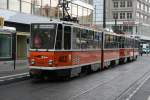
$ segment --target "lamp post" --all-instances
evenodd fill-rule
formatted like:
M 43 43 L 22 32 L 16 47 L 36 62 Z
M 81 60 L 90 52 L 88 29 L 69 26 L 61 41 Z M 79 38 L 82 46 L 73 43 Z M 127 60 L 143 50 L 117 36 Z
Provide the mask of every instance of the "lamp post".
M 115 30 L 114 30 L 117 34 L 117 17 L 114 18 L 115 22 Z
M 103 28 L 106 28 L 106 0 L 103 0 Z

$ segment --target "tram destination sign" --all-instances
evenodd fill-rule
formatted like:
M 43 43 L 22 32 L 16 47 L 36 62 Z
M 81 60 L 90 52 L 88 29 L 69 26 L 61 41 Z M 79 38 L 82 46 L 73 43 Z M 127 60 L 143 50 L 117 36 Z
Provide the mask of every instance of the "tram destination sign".
M 39 25 L 39 28 L 43 29 L 47 28 L 45 29 L 53 29 L 54 27 L 54 25 Z

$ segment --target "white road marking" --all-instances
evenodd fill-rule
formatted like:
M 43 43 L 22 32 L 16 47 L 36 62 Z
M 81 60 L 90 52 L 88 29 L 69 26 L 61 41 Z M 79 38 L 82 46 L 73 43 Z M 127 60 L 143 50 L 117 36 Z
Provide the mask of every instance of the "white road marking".
M 146 99 L 149 100 L 150 100 L 150 96 Z
M 19 76 L 26 75 L 30 74 L 28 72 L 26 73 L 24 73 L 12 75 L 0 77 L 0 79 L 9 78 Z
M 127 99 L 126 97 L 126 100 L 130 100 L 133 96 L 144 84 L 150 77 L 149 75 L 146 79 L 145 77 L 145 80 L 141 83 L 140 84 L 128 97 Z M 148 100 L 150 100 L 150 95 L 149 98 Z

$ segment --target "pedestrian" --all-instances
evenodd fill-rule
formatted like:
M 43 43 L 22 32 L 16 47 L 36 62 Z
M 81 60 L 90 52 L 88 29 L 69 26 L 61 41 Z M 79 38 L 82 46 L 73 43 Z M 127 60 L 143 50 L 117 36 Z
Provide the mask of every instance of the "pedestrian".
M 139 52 L 142 57 L 143 53 L 142 48 L 139 48 Z
M 148 47 L 146 51 L 147 57 L 148 55 L 149 51 L 148 53 Z

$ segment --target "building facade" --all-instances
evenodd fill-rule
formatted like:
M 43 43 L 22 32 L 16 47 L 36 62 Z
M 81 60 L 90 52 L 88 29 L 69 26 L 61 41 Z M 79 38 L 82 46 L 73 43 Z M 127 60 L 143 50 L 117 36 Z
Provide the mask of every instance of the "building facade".
M 60 19 L 62 16 L 62 9 L 60 6 L 60 2 L 63 0 L 0 0 L 0 17 L 4 17 L 5 21 L 5 26 L 7 26 L 16 27 L 17 31 L 17 59 L 26 59 L 29 47 L 30 28 L 30 23 L 40 20 L 41 21 L 49 21 L 51 18 L 51 20 Z M 75 17 L 78 19 L 80 24 L 92 24 L 93 20 L 93 11 L 94 9 L 92 4 L 93 4 L 92 0 L 69 0 L 67 1 L 71 1 L 68 6 L 68 11 L 70 15 L 70 16 Z
M 110 28 L 114 30 L 117 29 L 131 35 L 143 35 L 148 36 L 150 37 L 150 5 L 150 0 L 106 0 L 106 18 L 107 28 Z
M 102 24 L 103 18 L 103 0 L 94 0 L 93 3 L 94 6 L 93 19 L 94 24 Z

